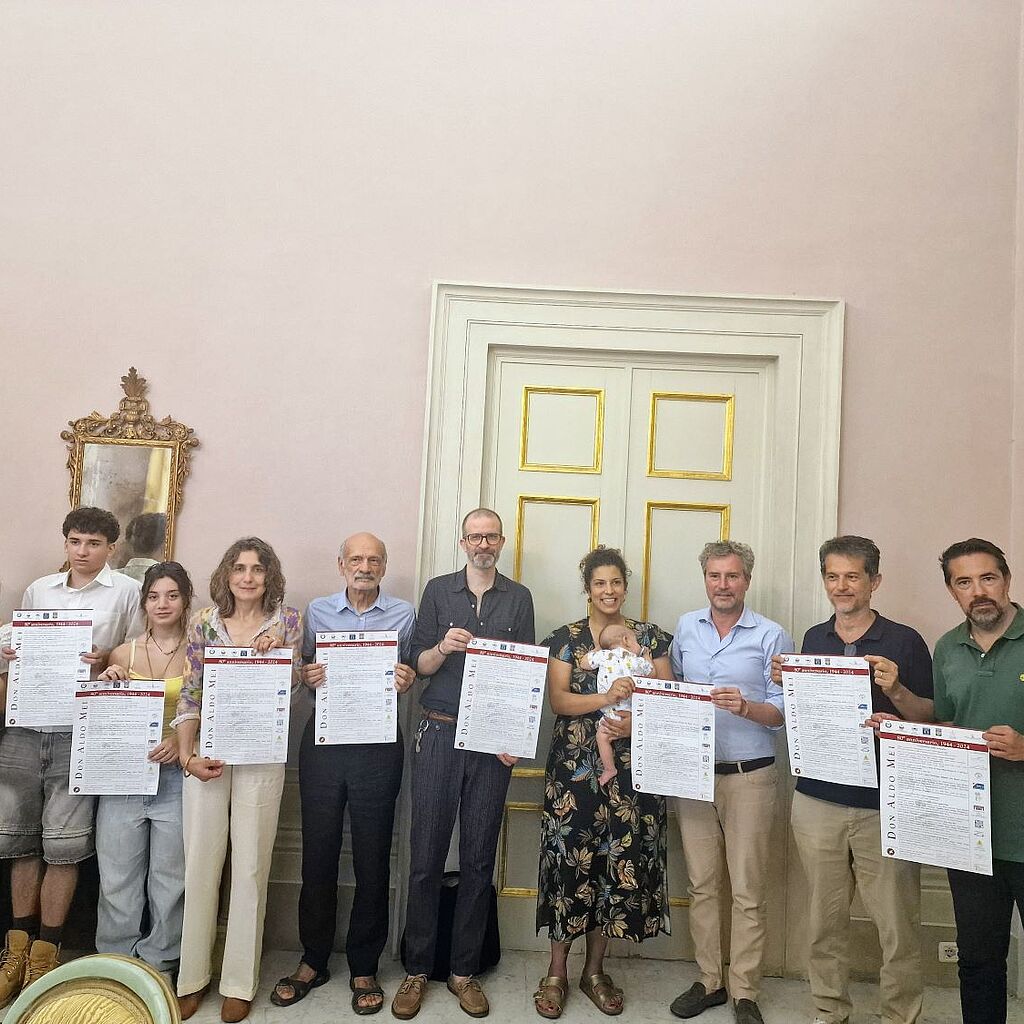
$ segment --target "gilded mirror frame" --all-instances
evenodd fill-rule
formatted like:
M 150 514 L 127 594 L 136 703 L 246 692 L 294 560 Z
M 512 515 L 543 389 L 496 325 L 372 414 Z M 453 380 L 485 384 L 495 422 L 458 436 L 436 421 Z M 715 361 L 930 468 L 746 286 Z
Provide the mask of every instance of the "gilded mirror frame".
M 149 387 L 147 380 L 139 375 L 135 367 L 130 367 L 128 374 L 121 378 L 121 387 L 125 395 L 120 401 L 118 409 L 106 417 L 95 411 L 86 416 L 67 422 L 71 429 L 62 431 L 60 437 L 68 444 L 67 468 L 70 474 L 69 500 L 72 509 L 80 506 L 87 445 L 102 445 L 148 447 L 168 450 L 170 461 L 167 497 L 164 559 L 170 559 L 173 553 L 176 519 L 182 504 L 185 478 L 189 475 L 191 450 L 199 446 L 192 429 L 168 416 L 158 420 L 152 415 L 146 394 Z

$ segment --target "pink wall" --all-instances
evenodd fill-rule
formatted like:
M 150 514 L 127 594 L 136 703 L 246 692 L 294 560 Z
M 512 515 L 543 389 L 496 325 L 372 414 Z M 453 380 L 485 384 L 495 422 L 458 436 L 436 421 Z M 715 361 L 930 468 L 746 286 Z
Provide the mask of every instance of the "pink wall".
M 1020 488 L 1011 511 L 1013 391 L 1021 333 L 1015 319 L 1020 3 L 781 0 L 755 2 L 333 3 L 73 3 L 27 0 L 0 6 L 0 254 L 5 513 L 0 522 L 1 611 L 6 615 L 27 581 L 58 564 L 67 483 L 59 432 L 68 418 L 117 406 L 119 377 L 132 362 L 153 382 L 153 410 L 192 424 L 201 440 L 180 523 L 178 554 L 203 584 L 223 548 L 242 531 L 262 533 L 282 554 L 295 604 L 334 586 L 333 552 L 342 534 L 369 527 L 389 541 L 393 590 L 412 597 L 431 283 L 435 279 L 626 289 L 841 297 L 848 302 L 840 528 L 873 535 L 883 548 L 887 580 L 878 606 L 935 636 L 955 620 L 934 560 L 945 543 L 976 532 L 1024 551 Z

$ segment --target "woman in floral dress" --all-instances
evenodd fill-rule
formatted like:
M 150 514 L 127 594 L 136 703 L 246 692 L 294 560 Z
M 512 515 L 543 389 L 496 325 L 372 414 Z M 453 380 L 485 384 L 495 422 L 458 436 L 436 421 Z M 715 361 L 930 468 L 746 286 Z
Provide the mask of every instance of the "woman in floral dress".
M 625 618 L 620 611 L 627 592 L 629 571 L 619 550 L 598 546 L 579 563 L 589 605 L 588 617 L 555 630 L 543 643 L 549 647 L 548 697 L 557 717 L 547 764 L 541 835 L 537 930 L 547 926 L 552 945 L 549 971 L 533 997 L 538 1014 L 551 1019 L 560 1017 L 568 989 L 566 961 L 573 939 L 585 934 L 587 955 L 579 987 L 605 1015 L 622 1013 L 622 994 L 602 968 L 609 936 L 639 941 L 670 929 L 666 874 L 666 811 L 663 797 L 633 792 L 632 788 L 628 712 L 619 723 L 603 720 L 618 742 L 614 743 L 617 774 L 605 787 L 598 783 L 601 768 L 595 731 L 603 719 L 600 709 L 632 693 L 631 679 L 616 680 L 606 694 L 597 693 L 597 674 L 579 668 L 581 658 L 596 647 L 596 638 L 607 624 L 624 624 L 635 631 L 640 645 L 648 651 L 658 678 L 672 679 L 669 657 L 670 637 L 658 626 Z

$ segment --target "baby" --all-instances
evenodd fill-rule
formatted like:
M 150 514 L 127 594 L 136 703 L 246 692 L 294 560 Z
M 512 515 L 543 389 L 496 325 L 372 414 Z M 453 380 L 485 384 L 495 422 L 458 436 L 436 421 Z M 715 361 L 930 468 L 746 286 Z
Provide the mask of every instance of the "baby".
M 607 693 L 615 680 L 629 676 L 651 677 L 654 671 L 653 665 L 639 645 L 636 634 L 624 625 L 611 624 L 605 627 L 598 637 L 599 648 L 588 653 L 580 662 L 580 667 L 587 671 L 597 671 L 597 689 L 599 693 Z M 613 741 L 604 728 L 603 720 L 598 727 L 596 735 L 597 745 L 603 769 L 598 781 L 605 786 L 616 774 L 614 762 Z M 601 709 L 604 717 L 613 721 L 621 721 L 620 716 L 614 713 L 619 710 L 630 710 L 631 700 L 627 697 Z

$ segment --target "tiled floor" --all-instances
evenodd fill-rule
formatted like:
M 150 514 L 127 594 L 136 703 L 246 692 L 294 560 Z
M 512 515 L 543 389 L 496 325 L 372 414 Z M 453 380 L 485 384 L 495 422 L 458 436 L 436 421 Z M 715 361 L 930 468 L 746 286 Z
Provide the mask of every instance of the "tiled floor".
M 290 972 L 296 962 L 296 953 L 271 952 L 264 956 L 262 970 L 263 983 L 249 1019 L 254 1024 L 333 1024 L 340 1020 L 353 1020 L 344 958 L 337 958 L 334 965 L 337 972 L 330 983 L 314 991 L 300 1004 L 290 1008 L 276 1008 L 269 1003 L 268 995 L 274 980 Z M 695 980 L 695 966 L 690 963 L 610 959 L 607 964 L 616 980 L 625 990 L 626 1008 L 621 1019 L 643 1024 L 675 1021 L 667 1008 L 672 999 Z M 511 952 L 504 954 L 501 963 L 481 980 L 493 1008 L 488 1019 L 496 1024 L 509 1024 L 542 1020 L 534 1012 L 531 995 L 547 965 L 544 954 Z M 806 983 L 766 978 L 760 1003 L 766 1024 L 808 1024 L 814 1019 Z M 419 1024 L 455 1024 L 468 1020 L 442 984 L 431 983 L 423 1008 L 416 1019 Z M 961 1020 L 956 990 L 931 988 L 926 992 L 924 1024 L 957 1024 Z M 850 1024 L 878 1024 L 877 986 L 857 983 L 854 987 L 855 1010 Z M 601 1021 L 602 1016 L 573 984 L 562 1020 L 568 1024 Z M 220 998 L 212 993 L 192 1020 L 198 1024 L 219 1023 Z M 380 977 L 389 1002 L 403 974 L 399 963 L 388 960 Z M 732 1024 L 732 1008 L 724 1006 L 701 1014 L 700 1024 Z M 1018 1000 L 1012 1000 L 1007 1024 L 1024 1024 L 1024 1008 Z M 382 1023 L 394 1020 L 387 1007 L 373 1019 Z M 579 975 L 581 957 L 570 960 L 570 976 Z

